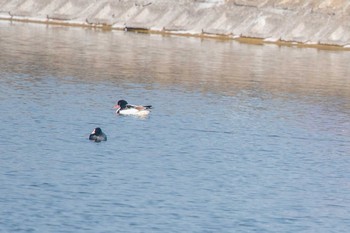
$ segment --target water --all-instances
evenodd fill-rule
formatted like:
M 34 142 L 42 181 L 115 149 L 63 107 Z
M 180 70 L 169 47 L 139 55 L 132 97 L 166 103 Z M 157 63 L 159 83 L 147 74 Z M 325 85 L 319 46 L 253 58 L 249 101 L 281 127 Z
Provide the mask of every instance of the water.
M 0 140 L 0 232 L 299 232 L 350 232 L 350 156 L 350 73 L 348 52 L 241 44 L 237 42 L 131 33 L 103 31 L 78 28 L 4 22 L 0 22 L 0 108 L 2 136 Z M 154 108 L 149 118 L 120 117 L 115 114 L 113 107 L 117 100 L 122 98 L 136 104 L 152 104 Z M 93 143 L 86 138 L 97 125 L 108 135 L 108 142 Z

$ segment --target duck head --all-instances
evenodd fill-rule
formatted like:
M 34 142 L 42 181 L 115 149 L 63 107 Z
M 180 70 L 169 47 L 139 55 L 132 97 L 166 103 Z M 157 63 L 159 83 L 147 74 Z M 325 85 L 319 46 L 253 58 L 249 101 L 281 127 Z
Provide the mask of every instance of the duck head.
M 101 128 L 98 127 L 94 129 L 91 134 L 98 136 L 102 134 L 102 132 Z
M 116 103 L 118 104 L 113 107 L 119 110 L 116 111 L 124 109 L 127 107 L 128 102 L 124 100 L 120 100 Z

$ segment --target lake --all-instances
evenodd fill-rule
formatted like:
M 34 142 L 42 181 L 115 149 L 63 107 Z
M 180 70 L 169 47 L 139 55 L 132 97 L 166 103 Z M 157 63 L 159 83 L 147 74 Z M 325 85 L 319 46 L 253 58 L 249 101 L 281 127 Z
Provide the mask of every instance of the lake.
M 243 44 L 236 41 L 207 39 L 113 31 L 2 21 L 0 27 L 0 114 L 2 135 L 0 139 L 0 232 L 124 232 L 313 232 L 350 232 L 350 52 L 270 45 Z M 120 98 L 132 104 L 153 105 L 152 113 L 145 118 L 118 116 L 113 107 Z M 109 141 L 98 143 L 89 141 L 88 136 L 95 127 L 101 127 Z

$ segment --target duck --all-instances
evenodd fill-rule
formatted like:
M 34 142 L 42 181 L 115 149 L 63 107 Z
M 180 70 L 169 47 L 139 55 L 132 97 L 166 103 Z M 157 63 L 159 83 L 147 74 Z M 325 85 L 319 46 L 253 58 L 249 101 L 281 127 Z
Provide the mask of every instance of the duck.
M 105 133 L 102 132 L 101 128 L 98 127 L 94 129 L 89 136 L 89 140 L 92 140 L 96 142 L 107 141 L 107 137 Z
M 150 113 L 150 109 L 153 107 L 151 105 L 147 105 L 145 106 L 141 105 L 137 105 L 127 104 L 129 103 L 125 100 L 119 100 L 115 106 L 113 107 L 116 109 L 116 113 L 120 115 L 130 115 L 141 116 L 145 116 L 149 114 Z

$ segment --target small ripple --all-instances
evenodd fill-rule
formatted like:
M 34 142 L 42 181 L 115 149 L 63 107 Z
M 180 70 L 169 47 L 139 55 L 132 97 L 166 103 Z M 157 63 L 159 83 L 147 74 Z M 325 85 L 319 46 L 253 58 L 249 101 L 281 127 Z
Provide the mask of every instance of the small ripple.
M 202 129 L 186 128 L 179 128 L 179 130 L 186 131 L 200 132 L 203 133 L 210 133 L 225 134 L 232 134 L 232 135 L 236 134 L 235 132 L 231 131 L 227 131 L 211 130 Z

